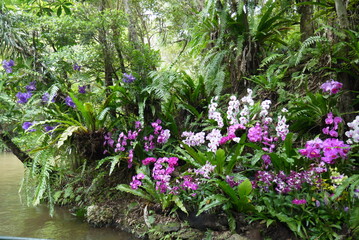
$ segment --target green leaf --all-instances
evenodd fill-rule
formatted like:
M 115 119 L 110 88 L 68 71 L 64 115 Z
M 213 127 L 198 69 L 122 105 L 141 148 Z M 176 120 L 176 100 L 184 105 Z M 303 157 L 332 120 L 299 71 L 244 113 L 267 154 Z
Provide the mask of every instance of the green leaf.
M 185 149 L 194 159 L 196 161 L 201 165 L 205 165 L 206 164 L 206 160 L 207 160 L 205 156 L 200 152 L 196 152 L 194 149 L 187 145 L 183 143 L 183 146 Z
M 173 195 L 172 199 L 175 203 L 181 210 L 187 214 L 188 214 L 188 213 L 182 201 L 182 199 L 181 201 L 177 195 Z
M 226 213 L 227 215 L 229 228 L 231 232 L 234 232 L 236 228 L 236 221 L 233 215 L 230 211 L 226 211 Z
M 111 164 L 109 175 L 111 175 L 116 165 L 120 160 L 120 155 L 117 155 L 112 157 L 113 161 L 112 159 Z
M 349 212 L 351 212 L 349 222 L 351 228 L 353 229 L 354 233 L 359 234 L 359 208 L 358 206 L 356 207 L 351 211 Z
M 228 199 L 222 195 L 218 194 L 214 195 L 213 195 L 206 198 L 200 203 L 200 208 L 196 215 L 197 216 L 198 216 L 205 211 L 207 211 L 217 206 L 224 204 L 228 201 Z
M 67 7 L 64 5 L 62 6 L 66 14 L 67 15 L 71 15 L 71 10 Z
M 216 181 L 222 190 L 229 196 L 232 201 L 232 202 L 238 209 L 240 206 L 240 204 L 239 197 L 235 191 L 233 189 L 228 183 L 221 180 L 216 180 Z
M 199 168 L 203 165 L 200 164 L 196 161 L 194 159 L 189 153 L 188 155 L 188 152 L 181 148 L 182 147 L 176 146 L 176 151 L 180 152 L 183 156 L 184 157 L 178 157 L 184 160 L 188 163 L 198 168 Z
M 68 138 L 69 137 L 75 132 L 79 130 L 81 128 L 78 126 L 71 126 L 67 128 L 61 135 L 58 142 L 57 143 L 57 148 L 60 148 Z
M 272 219 L 267 219 L 266 222 L 266 226 L 267 228 L 274 222 L 276 221 Z
M 216 155 L 215 159 L 216 159 L 215 163 L 217 166 L 216 168 L 219 174 L 222 174 L 223 173 L 223 169 L 226 158 L 226 154 L 224 150 L 223 149 L 219 149 L 216 151 Z
M 292 218 L 288 216 L 283 213 L 278 213 L 274 215 L 282 222 L 286 223 L 291 230 L 296 233 L 302 238 L 305 239 L 305 238 L 304 234 L 300 231 L 298 231 L 298 225 L 294 218 Z
M 132 194 L 148 200 L 151 201 L 153 200 L 150 195 L 146 194 L 145 192 L 140 189 L 133 189 L 129 186 L 125 184 L 121 184 L 116 186 L 116 189 L 125 192 L 130 193 Z
M 344 181 L 340 186 L 335 189 L 334 194 L 331 198 L 333 200 L 334 200 L 339 197 L 342 193 L 349 185 L 355 183 L 353 184 L 358 184 L 359 182 L 359 174 L 355 174 Z
M 288 157 L 291 157 L 293 154 L 293 133 L 288 133 L 285 139 L 284 144 L 285 152 Z
M 255 166 L 258 161 L 261 160 L 262 155 L 263 157 L 263 152 L 261 151 L 259 152 L 258 152 L 253 156 L 251 158 L 251 165 L 254 166 Z
M 58 17 L 61 16 L 62 12 L 62 8 L 60 5 L 57 9 L 57 15 Z
M 254 149 L 261 150 L 263 149 L 258 145 L 254 143 L 248 142 L 250 143 L 246 143 L 245 145 Z
M 240 198 L 248 196 L 251 193 L 252 189 L 252 185 L 249 179 L 247 179 L 243 181 L 238 187 L 238 193 L 240 197 Z

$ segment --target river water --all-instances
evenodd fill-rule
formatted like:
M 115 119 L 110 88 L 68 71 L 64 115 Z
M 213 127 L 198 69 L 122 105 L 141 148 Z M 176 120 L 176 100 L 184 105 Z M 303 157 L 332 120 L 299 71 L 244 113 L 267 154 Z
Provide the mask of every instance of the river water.
M 135 239 L 129 234 L 108 228 L 94 228 L 69 213 L 66 209 L 56 208 L 53 218 L 49 216 L 49 209 L 45 206 L 29 207 L 24 203 L 21 202 L 21 198 L 18 192 L 23 175 L 24 168 L 22 164 L 13 154 L 7 153 L 0 153 L 0 236 L 6 236 L 36 238 L 63 240 L 126 240 Z

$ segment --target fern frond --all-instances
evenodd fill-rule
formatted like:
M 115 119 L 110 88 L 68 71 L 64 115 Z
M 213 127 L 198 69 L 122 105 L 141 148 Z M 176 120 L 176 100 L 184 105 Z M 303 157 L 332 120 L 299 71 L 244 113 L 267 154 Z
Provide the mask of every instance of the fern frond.
M 43 151 L 37 156 L 42 158 L 38 160 L 40 160 L 42 165 L 40 173 L 37 178 L 38 178 L 37 187 L 36 185 L 35 194 L 33 200 L 33 205 L 35 206 L 39 204 L 41 200 L 44 196 L 45 191 L 48 189 L 49 185 L 50 177 L 50 173 L 52 170 L 52 166 L 50 162 L 50 151 Z
M 275 54 L 272 54 L 262 60 L 262 62 L 260 66 L 261 68 L 267 66 L 267 65 L 280 57 L 282 57 L 285 55 L 281 54 L 273 53 Z
M 328 42 L 328 39 L 324 37 L 318 36 L 314 36 L 307 38 L 302 44 L 302 45 L 297 54 L 297 58 L 295 62 L 295 66 L 296 64 L 297 66 L 302 58 L 303 53 L 307 48 L 316 43 L 324 42 Z
M 79 126 L 71 126 L 67 128 L 61 135 L 59 139 L 57 144 L 57 148 L 60 148 L 69 137 L 75 132 L 81 129 Z

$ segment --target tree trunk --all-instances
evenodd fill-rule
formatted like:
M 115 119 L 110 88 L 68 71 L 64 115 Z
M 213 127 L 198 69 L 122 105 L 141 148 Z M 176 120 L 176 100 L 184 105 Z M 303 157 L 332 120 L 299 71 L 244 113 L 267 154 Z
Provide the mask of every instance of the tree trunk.
M 133 14 L 134 14 L 131 9 L 130 2 L 132 0 L 124 0 L 124 6 L 125 12 L 129 21 L 128 27 L 129 37 L 129 41 L 133 43 L 133 44 L 136 49 L 138 48 L 139 38 L 136 29 L 136 23 Z
M 341 102 L 339 108 L 342 113 L 348 113 L 343 117 L 346 122 L 352 121 L 355 116 L 352 112 L 358 109 L 353 104 L 353 100 L 356 96 L 353 91 L 358 91 L 358 81 L 354 77 L 350 75 L 346 72 L 339 72 L 337 76 L 338 80 L 343 83 L 343 89 L 346 91 L 342 95 L 340 100 Z M 344 2 L 341 0 L 335 0 L 335 6 L 337 15 L 337 19 L 339 23 L 339 28 L 343 30 L 349 29 L 350 26 L 347 11 Z M 345 47 L 340 54 L 343 56 L 348 56 L 349 48 Z M 344 62 L 344 61 L 339 59 L 338 62 L 339 69 Z M 346 41 L 349 39 L 341 39 L 341 41 Z
M 102 46 L 103 57 L 104 61 L 105 81 L 105 85 L 106 87 L 111 86 L 113 86 L 113 78 L 114 72 L 112 64 L 112 57 L 111 55 L 109 43 L 107 39 L 107 35 L 108 33 L 104 25 L 99 31 L 99 41 Z M 100 7 L 100 11 L 103 12 L 106 7 L 106 2 L 107 1 L 103 0 Z
M 349 27 L 349 21 L 347 11 L 343 1 L 341 0 L 335 0 L 335 6 L 338 19 L 339 23 L 339 27 L 342 29 L 348 29 Z
M 309 37 L 313 35 L 314 31 L 313 22 L 312 23 L 313 6 L 308 4 L 306 5 L 300 5 L 298 11 L 300 15 L 300 24 L 301 40 L 302 42 L 306 40 Z M 307 0 L 301 0 L 298 2 L 304 2 Z
M 12 152 L 19 160 L 25 164 L 26 163 L 32 162 L 32 160 L 30 156 L 19 148 L 11 139 L 8 135 L 3 132 L 0 132 L 0 138 L 2 141 Z

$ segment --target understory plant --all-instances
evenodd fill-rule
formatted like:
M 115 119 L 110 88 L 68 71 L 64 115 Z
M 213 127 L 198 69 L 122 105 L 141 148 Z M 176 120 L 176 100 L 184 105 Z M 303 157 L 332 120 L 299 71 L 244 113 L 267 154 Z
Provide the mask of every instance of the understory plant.
M 355 215 L 356 210 L 358 181 L 348 183 L 347 179 L 353 180 L 358 176 L 352 173 L 356 165 L 351 151 L 357 147 L 353 141 L 357 141 L 357 119 L 348 125 L 352 129 L 347 132 L 348 144 L 339 139 L 338 129 L 342 129 L 342 119 L 331 112 L 327 113 L 322 133 L 313 140 L 308 140 L 304 148 L 296 141 L 296 134 L 289 132 L 289 124 L 286 119 L 288 112 L 284 107 L 279 113 L 270 112 L 271 101 L 267 100 L 255 103 L 252 96 L 253 92 L 249 89 L 247 95 L 238 100 L 235 96 L 231 96 L 226 112 L 218 106 L 219 97 L 213 98 L 208 108 L 208 117 L 201 132 L 182 132 L 182 139 L 172 151 L 160 150 L 153 155 L 142 160 L 142 164 L 137 165 L 137 175 L 133 176 L 131 185 L 119 185 L 117 189 L 143 197 L 150 201 L 160 202 L 163 208 L 170 206 L 168 199 L 171 199 L 175 206 L 185 212 L 196 211 L 198 216 L 202 213 L 223 211 L 228 215 L 230 229 L 235 229 L 233 212 L 244 213 L 252 220 L 264 220 L 268 226 L 277 221 L 283 222 L 297 235 L 302 238 L 318 238 L 323 239 L 337 237 L 349 226 L 349 220 L 356 217 L 347 211 L 352 208 Z M 322 86 L 324 92 L 335 94 L 341 89 L 341 83 L 329 81 Z M 325 234 L 318 229 L 326 229 Z M 287 210 L 281 210 L 285 205 Z M 156 157 L 165 155 L 169 157 Z M 319 138 L 321 134 L 325 138 Z

